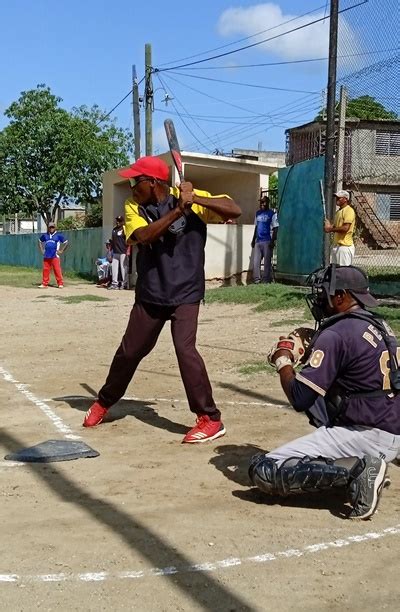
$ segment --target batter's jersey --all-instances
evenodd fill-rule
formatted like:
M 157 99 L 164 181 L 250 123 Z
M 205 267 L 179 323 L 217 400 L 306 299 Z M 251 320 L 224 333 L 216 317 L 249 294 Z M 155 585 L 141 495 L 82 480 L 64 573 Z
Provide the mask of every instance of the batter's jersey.
M 180 304 L 199 303 L 204 297 L 205 284 L 204 269 L 205 255 L 204 250 L 206 242 L 207 231 L 206 224 L 212 222 L 221 222 L 222 218 L 217 214 L 204 206 L 193 204 L 186 218 L 186 224 L 182 231 L 175 233 L 168 231 L 156 241 L 149 245 L 138 244 L 138 251 L 136 261 L 137 277 L 136 288 L 136 300 L 166 306 L 175 306 Z M 166 200 L 148 208 L 139 207 L 137 203 L 130 201 L 125 202 L 126 235 L 130 237 L 130 242 L 134 242 L 134 233 L 138 228 L 147 226 L 151 222 L 166 215 L 177 203 L 176 197 L 179 193 L 176 189 L 172 189 Z M 204 191 L 194 190 L 196 194 L 202 197 L 219 198 L 229 196 L 214 196 Z
M 353 246 L 353 236 L 355 228 L 355 213 L 353 209 L 350 205 L 347 205 L 337 211 L 335 215 L 334 223 L 335 227 L 340 227 L 348 223 L 350 224 L 349 231 L 345 234 L 335 232 L 333 242 L 334 245 L 345 246 Z
M 378 428 L 396 435 L 400 435 L 400 396 L 390 392 L 389 352 L 380 332 L 370 322 L 354 318 L 344 318 L 321 332 L 314 345 L 310 356 L 304 368 L 296 375 L 296 379 L 308 386 L 324 397 L 335 383 L 345 392 L 354 393 L 364 393 L 368 391 L 387 390 L 389 394 L 383 394 L 376 397 L 355 397 L 344 400 L 344 411 L 340 418 L 340 424 L 369 426 Z M 398 358 L 400 358 L 400 349 L 397 348 Z

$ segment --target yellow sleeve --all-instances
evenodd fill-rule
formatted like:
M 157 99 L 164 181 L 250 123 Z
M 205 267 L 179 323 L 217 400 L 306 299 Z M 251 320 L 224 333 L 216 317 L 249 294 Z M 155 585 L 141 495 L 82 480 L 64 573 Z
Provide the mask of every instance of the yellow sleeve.
M 136 244 L 133 234 L 138 228 L 147 226 L 148 224 L 144 218 L 139 215 L 139 211 L 138 204 L 132 200 L 125 200 L 125 232 L 126 240 L 127 244 Z
M 219 223 L 225 221 L 222 217 L 213 211 L 201 205 L 197 204 L 193 204 L 191 208 L 192 211 L 199 216 L 199 217 L 205 224 L 210 223 Z M 203 190 L 193 189 L 194 193 L 202 197 L 213 199 L 214 198 L 229 198 L 229 196 L 225 194 L 217 195 L 212 195 L 208 192 Z M 173 186 L 170 190 L 174 197 L 179 198 L 179 189 Z
M 354 209 L 349 206 L 347 206 L 343 211 L 343 224 L 348 223 L 350 224 L 354 222 L 355 218 L 355 214 Z

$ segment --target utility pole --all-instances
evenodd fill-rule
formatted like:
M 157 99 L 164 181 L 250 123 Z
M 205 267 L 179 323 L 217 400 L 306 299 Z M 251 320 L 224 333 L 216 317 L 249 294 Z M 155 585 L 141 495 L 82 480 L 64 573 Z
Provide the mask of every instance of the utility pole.
M 139 159 L 141 155 L 141 145 L 140 138 L 141 140 L 140 127 L 140 120 L 139 97 L 138 81 L 137 78 L 136 67 L 134 64 L 132 67 L 132 92 L 133 114 L 134 138 L 134 152 L 135 160 Z
M 153 101 L 152 71 L 151 45 L 146 43 L 145 48 L 145 122 L 146 156 L 151 156 L 153 147 L 152 136 L 152 123 Z
M 346 118 L 347 96 L 347 92 L 345 87 L 341 85 L 340 92 L 340 109 L 338 130 L 337 147 L 336 179 L 336 186 L 335 191 L 339 191 L 343 188 L 344 168 L 345 144 L 345 122 Z
M 329 43 L 328 81 L 327 88 L 327 110 L 326 133 L 325 159 L 324 176 L 324 186 L 327 218 L 332 221 L 334 214 L 333 189 L 334 177 L 334 159 L 335 137 L 335 112 L 337 57 L 338 14 L 338 10 L 339 0 L 330 0 L 330 20 Z M 328 265 L 330 260 L 330 234 L 325 234 L 324 255 L 325 265 Z

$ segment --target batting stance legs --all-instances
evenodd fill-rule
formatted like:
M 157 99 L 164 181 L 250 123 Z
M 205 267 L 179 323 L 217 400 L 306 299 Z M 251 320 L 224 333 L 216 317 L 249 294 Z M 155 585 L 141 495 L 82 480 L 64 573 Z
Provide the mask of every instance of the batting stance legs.
M 141 360 L 152 351 L 163 328 L 166 321 L 171 319 L 171 329 L 173 341 L 184 386 L 189 404 L 190 410 L 199 416 L 206 415 L 212 420 L 220 421 L 220 412 L 216 407 L 213 399 L 211 385 L 202 359 L 195 346 L 199 304 L 186 304 L 175 307 L 166 307 L 140 303 L 135 303 L 132 309 L 127 328 L 112 362 L 108 376 L 104 385 L 99 393 L 99 402 L 106 409 L 116 403 L 124 394 Z

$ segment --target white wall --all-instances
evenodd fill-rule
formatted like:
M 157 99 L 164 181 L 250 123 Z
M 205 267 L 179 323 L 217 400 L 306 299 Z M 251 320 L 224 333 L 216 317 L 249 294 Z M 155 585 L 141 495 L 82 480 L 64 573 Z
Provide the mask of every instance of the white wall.
M 222 224 L 209 224 L 207 227 L 208 235 L 205 253 L 205 269 L 206 279 L 223 278 L 227 278 L 231 276 L 248 270 L 251 253 L 251 241 L 253 236 L 254 226 L 250 225 Z

